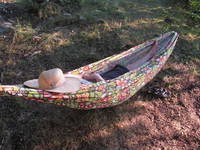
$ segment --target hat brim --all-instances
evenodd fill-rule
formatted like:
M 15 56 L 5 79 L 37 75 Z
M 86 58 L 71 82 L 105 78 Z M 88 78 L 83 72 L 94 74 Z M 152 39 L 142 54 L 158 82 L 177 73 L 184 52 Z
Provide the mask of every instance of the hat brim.
M 48 90 L 44 90 L 46 91 L 60 93 L 66 93 L 77 92 L 75 91 L 79 90 L 81 84 L 80 79 L 81 78 L 77 78 L 72 76 L 65 76 L 65 80 L 62 85 L 56 88 Z M 39 89 L 39 84 L 38 79 L 32 79 L 34 80 L 29 80 L 25 82 L 24 83 L 25 86 L 36 89 Z

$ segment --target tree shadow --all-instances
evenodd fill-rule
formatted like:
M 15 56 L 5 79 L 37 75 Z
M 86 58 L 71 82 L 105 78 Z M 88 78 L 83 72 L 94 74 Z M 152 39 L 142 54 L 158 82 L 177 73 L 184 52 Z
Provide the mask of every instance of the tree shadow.
M 24 101 L 18 102 L 13 98 L 1 98 L 1 120 L 5 125 L 4 129 L 0 136 L 3 141 L 8 143 L 1 143 L 4 148 L 10 147 L 13 149 L 32 149 L 38 145 L 45 146 L 44 150 L 48 147 L 51 148 L 50 142 L 58 142 L 59 148 L 62 144 L 70 146 L 70 142 L 72 145 L 70 149 L 76 146 L 72 143 L 77 143 L 80 148 L 84 146 L 82 141 L 84 137 L 94 132 L 108 128 L 113 128 L 113 124 L 114 124 L 120 121 L 119 115 L 122 113 L 129 113 L 123 112 L 117 113 L 117 107 L 109 108 L 105 109 L 85 111 L 79 110 L 75 110 L 57 106 L 46 104 L 42 104 L 34 102 L 30 102 Z M 128 114 L 138 115 L 136 114 L 143 109 L 137 108 L 133 111 Z M 56 145 L 52 144 L 52 148 L 55 149 Z

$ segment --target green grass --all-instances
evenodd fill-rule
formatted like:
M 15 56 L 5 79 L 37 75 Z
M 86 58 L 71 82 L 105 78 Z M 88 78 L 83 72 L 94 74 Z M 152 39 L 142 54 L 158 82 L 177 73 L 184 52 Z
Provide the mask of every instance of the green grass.
M 0 45 L 7 55 L 6 59 L 3 58 L 3 53 L 1 60 L 2 68 L 9 68 L 6 72 L 8 75 L 4 81 L 8 81 L 8 83 L 17 82 L 8 78 L 13 77 L 20 72 L 22 67 L 29 72 L 30 76 L 19 76 L 19 83 L 23 80 L 32 77 L 37 77 L 37 76 L 41 70 L 48 69 L 55 67 L 60 67 L 67 71 L 101 59 L 124 50 L 129 47 L 136 45 L 153 38 L 163 33 L 174 30 L 179 33 L 180 37 L 175 50 L 172 56 L 176 62 L 189 63 L 193 61 L 199 62 L 199 38 L 200 34 L 199 27 L 200 24 L 189 15 L 191 12 L 165 1 L 165 2 L 161 0 L 157 2 L 153 1 L 137 0 L 133 1 L 127 0 L 121 0 L 111 1 L 107 0 L 99 1 L 84 0 L 80 2 L 81 8 L 67 16 L 63 16 L 63 11 L 69 10 L 57 4 L 49 3 L 46 7 L 42 7 L 43 13 L 41 13 L 41 20 L 31 15 L 30 18 L 25 14 L 25 18 L 20 18 L 16 26 L 15 26 L 13 35 L 11 39 Z M 36 70 L 34 70 L 30 67 L 26 67 L 27 60 L 30 60 L 29 65 L 33 66 Z M 52 7 L 60 8 L 60 11 L 52 11 Z M 171 22 L 166 22 L 167 18 Z M 77 63 L 73 62 L 78 59 Z M 35 56 L 31 56 L 33 52 Z M 56 16 L 55 14 L 60 14 Z
M 180 37 L 172 57 L 177 62 L 189 63 L 192 61 L 199 62 L 199 38 L 200 34 L 198 21 L 194 20 L 190 11 L 174 5 L 169 2 L 161 0 L 157 2 L 153 1 L 137 0 L 133 1 L 127 0 L 120 0 L 112 1 L 106 0 L 100 1 L 82 0 L 79 4 L 82 8 L 66 16 L 62 15 L 63 11 L 67 11 L 65 8 L 57 4 L 50 3 L 42 8 L 44 14 L 41 13 L 41 20 L 32 16 L 24 18 L 20 18 L 17 25 L 15 26 L 13 35 L 11 39 L 0 45 L 8 56 L 5 61 L 2 54 L 1 62 L 6 62 L 2 66 L 2 68 L 11 68 L 16 67 L 16 70 L 8 69 L 8 74 L 12 74 L 14 76 L 24 67 L 28 69 L 32 73 L 31 68 L 24 66 L 27 62 L 27 59 L 31 59 L 30 64 L 37 69 L 31 77 L 36 75 L 42 70 L 60 66 L 65 70 L 69 70 L 79 66 L 93 62 L 124 50 L 128 45 L 128 47 L 136 45 L 153 38 L 163 33 L 174 30 L 179 33 Z M 61 8 L 60 11 L 52 11 L 52 7 Z M 33 58 L 29 58 L 33 52 L 36 52 Z M 77 59 L 81 60 L 76 63 L 73 61 Z M 166 22 L 167 18 L 171 22 Z M 25 59 L 20 59 L 25 57 Z

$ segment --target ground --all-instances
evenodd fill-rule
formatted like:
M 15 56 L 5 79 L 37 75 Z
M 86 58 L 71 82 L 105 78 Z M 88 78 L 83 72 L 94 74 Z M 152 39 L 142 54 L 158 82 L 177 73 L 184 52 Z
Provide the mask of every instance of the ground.
M 51 3 L 47 6 L 42 8 L 36 13 L 32 11 L 20 12 L 5 16 L 13 20 L 13 26 L 11 30 L 0 36 L 0 58 L 1 84 L 18 84 L 29 79 L 36 78 L 41 71 L 52 68 L 59 67 L 66 71 L 70 70 L 101 59 L 116 53 L 120 52 L 166 32 L 174 30 L 180 34 L 179 39 L 171 56 L 164 67 L 154 79 L 126 102 L 120 105 L 110 108 L 86 111 L 80 110 L 76 110 L 64 107 L 24 100 L 20 98 L 6 97 L 0 97 L 0 150 L 195 150 L 200 149 L 200 41 L 199 17 L 190 14 L 192 13 L 171 0 L 118 0 L 112 1 L 104 0 L 100 1 L 84 0 L 78 6 L 71 5 L 65 9 L 58 4 Z M 160 87 L 164 88 L 170 92 L 170 97 L 161 99 L 147 93 L 147 91 L 154 87 Z

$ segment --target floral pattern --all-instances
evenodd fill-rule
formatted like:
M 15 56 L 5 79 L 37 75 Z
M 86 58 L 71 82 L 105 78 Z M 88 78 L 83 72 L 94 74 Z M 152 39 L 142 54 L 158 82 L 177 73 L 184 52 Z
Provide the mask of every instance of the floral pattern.
M 153 40 L 171 39 L 167 46 L 166 44 L 166 48 L 156 54 L 155 57 L 136 70 L 128 72 L 121 76 L 111 80 L 95 83 L 88 85 L 84 85 L 75 93 L 65 93 L 65 94 L 46 92 L 47 91 L 25 88 L 18 86 L 8 86 L 0 85 L 0 96 L 12 96 L 23 97 L 30 100 L 47 103 L 53 103 L 58 105 L 65 106 L 78 109 L 92 109 L 109 107 L 117 105 L 123 102 L 132 96 L 142 87 L 152 79 L 161 69 L 165 63 L 172 52 L 178 38 L 178 34 L 176 32 L 172 31 L 161 36 Z M 81 74 L 85 72 L 92 71 L 103 72 L 107 70 L 106 66 L 111 63 L 120 64 L 124 64 L 127 60 L 131 59 L 132 55 L 136 50 L 144 48 L 152 42 L 151 40 L 130 49 L 120 54 L 114 55 L 99 61 L 77 69 L 67 73 L 76 75 Z

